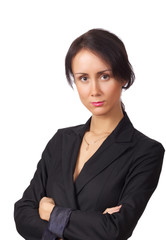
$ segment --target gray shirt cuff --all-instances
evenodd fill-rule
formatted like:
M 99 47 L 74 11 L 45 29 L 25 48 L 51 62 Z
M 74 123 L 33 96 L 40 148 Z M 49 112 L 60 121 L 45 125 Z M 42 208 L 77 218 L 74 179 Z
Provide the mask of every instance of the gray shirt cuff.
M 57 206 L 55 206 L 51 214 L 48 226 L 48 230 L 52 233 L 59 237 L 59 238 L 63 238 L 63 234 L 64 230 L 67 225 L 70 218 L 70 217 L 72 210 L 69 208 L 65 208 Z

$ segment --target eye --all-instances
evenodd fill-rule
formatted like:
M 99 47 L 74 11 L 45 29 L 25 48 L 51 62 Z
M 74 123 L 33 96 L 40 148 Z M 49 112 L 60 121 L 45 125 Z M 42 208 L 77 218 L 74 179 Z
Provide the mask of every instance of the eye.
M 104 80 L 108 80 L 110 77 L 110 75 L 108 74 L 103 74 L 102 76 L 101 74 L 101 79 Z
M 82 76 L 79 78 L 82 82 L 86 82 L 88 78 L 86 77 L 88 76 Z

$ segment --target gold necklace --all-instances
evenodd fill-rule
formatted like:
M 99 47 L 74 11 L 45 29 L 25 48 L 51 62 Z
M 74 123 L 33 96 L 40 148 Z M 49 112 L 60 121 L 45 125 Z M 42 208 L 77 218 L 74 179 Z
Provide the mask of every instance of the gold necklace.
M 86 150 L 87 152 L 89 150 L 89 146 L 92 144 L 94 144 L 106 136 L 110 134 L 111 133 L 105 133 L 105 135 L 94 141 L 90 143 L 86 140 L 85 136 L 84 135 L 84 139 L 87 145 Z

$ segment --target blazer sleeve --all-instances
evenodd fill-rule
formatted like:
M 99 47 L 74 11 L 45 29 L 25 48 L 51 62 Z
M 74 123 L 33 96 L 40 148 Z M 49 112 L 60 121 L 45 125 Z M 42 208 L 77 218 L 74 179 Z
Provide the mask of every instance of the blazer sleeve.
M 47 175 L 50 163 L 51 154 L 50 151 L 51 140 L 50 140 L 42 154 L 42 157 L 37 166 L 37 169 L 32 180 L 31 181 L 29 187 L 24 191 L 23 196 L 20 200 L 15 203 L 14 212 L 14 216 L 17 230 L 21 236 L 27 239 L 33 240 L 34 239 L 41 239 L 43 233 L 47 227 L 48 223 L 47 221 L 43 221 L 40 217 L 38 211 L 39 205 L 39 201 L 40 201 L 42 197 L 46 196 L 46 192 L 45 192 L 47 180 Z M 58 132 L 54 135 L 55 145 L 56 147 L 56 143 L 58 140 Z
M 64 239 L 73 240 L 93 240 L 91 239 L 100 240 L 126 240 L 131 236 L 134 229 L 138 221 L 144 210 L 149 199 L 157 186 L 161 170 L 163 159 L 164 153 L 164 149 L 162 145 L 157 142 L 153 142 L 148 145 L 146 144 L 141 144 L 141 146 L 137 148 L 137 153 L 136 153 L 130 168 L 120 196 L 118 205 L 123 204 L 120 212 L 112 214 L 102 214 L 101 212 L 89 211 L 73 210 L 70 215 L 68 223 L 63 230 L 63 235 Z M 53 232 L 59 236 L 58 232 Z M 56 218 L 54 223 L 56 226 Z

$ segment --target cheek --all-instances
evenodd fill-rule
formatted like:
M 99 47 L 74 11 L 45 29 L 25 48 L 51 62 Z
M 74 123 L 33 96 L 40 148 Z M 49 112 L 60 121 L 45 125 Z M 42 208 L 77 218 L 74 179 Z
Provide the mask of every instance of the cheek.
M 86 100 L 88 95 L 88 90 L 85 86 L 84 88 L 82 87 L 77 86 L 77 90 L 80 98 L 82 100 Z
M 113 84 L 111 85 L 110 85 L 106 87 L 105 87 L 104 91 L 106 95 L 108 98 L 113 100 L 113 99 L 117 100 L 115 99 L 120 99 L 121 95 L 121 93 L 122 89 L 120 85 L 115 84 L 115 85 Z

